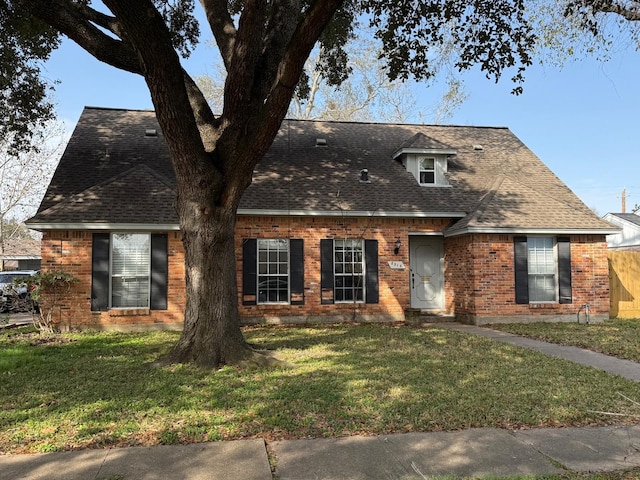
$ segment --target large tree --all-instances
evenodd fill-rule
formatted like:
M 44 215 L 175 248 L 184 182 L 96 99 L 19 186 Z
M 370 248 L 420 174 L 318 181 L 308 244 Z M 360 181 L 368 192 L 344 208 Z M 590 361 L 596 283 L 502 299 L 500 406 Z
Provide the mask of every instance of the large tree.
M 14 19 L 38 19 L 43 25 L 30 25 L 45 47 L 55 47 L 48 26 L 70 38 L 100 61 L 144 77 L 171 156 L 177 183 L 177 207 L 185 250 L 187 299 L 183 333 L 169 356 L 173 362 L 193 362 L 205 366 L 261 361 L 262 357 L 245 342 L 239 326 L 233 241 L 236 211 L 243 192 L 251 182 L 252 171 L 269 148 L 288 109 L 306 61 L 317 43 L 323 55 L 319 67 L 326 80 L 337 85 L 348 75 L 347 58 L 344 47 L 360 17 L 371 23 L 383 45 L 384 62 L 391 79 L 428 79 L 433 73 L 430 57 L 433 48 L 445 39 L 453 39 L 459 50 L 457 65 L 460 69 L 477 65 L 490 76 L 497 77 L 512 66 L 516 82 L 522 81 L 522 69 L 531 62 L 528 54 L 534 40 L 523 16 L 523 0 L 200 0 L 200 5 L 219 50 L 227 76 L 222 112 L 215 117 L 202 93 L 180 63 L 180 54 L 186 54 L 199 33 L 193 16 L 194 0 L 0 0 L 0 16 L 10 23 Z

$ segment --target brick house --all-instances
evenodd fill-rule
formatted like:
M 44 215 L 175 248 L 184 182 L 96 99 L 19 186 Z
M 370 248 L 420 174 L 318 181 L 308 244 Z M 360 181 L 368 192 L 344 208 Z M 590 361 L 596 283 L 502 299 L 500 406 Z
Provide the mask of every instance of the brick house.
M 391 321 L 404 319 L 408 311 L 435 314 L 477 324 L 503 321 L 574 320 L 579 309 L 588 303 L 593 318 L 608 319 L 609 291 L 606 236 L 618 230 L 592 213 L 508 128 L 382 124 L 285 120 L 269 153 L 259 165 L 238 211 L 236 237 L 238 301 L 243 322 Z M 81 278 L 74 291 L 60 306 L 58 317 L 63 326 L 103 328 L 180 328 L 185 302 L 183 252 L 177 216 L 172 207 L 175 181 L 165 145 L 153 112 L 95 108 L 85 108 L 37 213 L 27 224 L 42 233 L 42 269 L 61 268 Z

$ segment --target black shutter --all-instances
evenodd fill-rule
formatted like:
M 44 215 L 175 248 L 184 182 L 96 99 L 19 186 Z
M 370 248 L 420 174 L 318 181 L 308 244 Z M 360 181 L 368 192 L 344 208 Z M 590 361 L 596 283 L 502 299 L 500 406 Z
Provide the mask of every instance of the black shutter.
M 242 270 L 242 289 L 243 305 L 256 305 L 257 301 L 257 239 L 243 239 Z
M 572 304 L 571 265 L 571 256 L 570 239 L 567 237 L 557 237 L 558 266 L 559 301 L 560 304 Z
M 91 311 L 106 311 L 109 307 L 109 270 L 110 248 L 110 233 L 94 233 L 92 240 L 92 272 L 91 295 Z
M 515 299 L 517 304 L 525 304 L 529 303 L 528 286 L 528 260 L 527 237 L 514 237 L 514 248 L 515 280 Z
M 168 303 L 167 299 L 168 267 L 168 238 L 167 234 L 151 234 L 151 272 L 150 295 L 150 309 L 157 310 L 166 310 Z
M 365 279 L 366 303 L 376 304 L 379 303 L 379 292 L 378 269 L 378 244 L 377 240 L 365 240 L 365 264 L 366 274 Z
M 321 304 L 333 304 L 334 302 L 333 296 L 334 286 L 334 241 L 331 239 L 320 239 L 321 261 Z
M 290 257 L 290 305 L 304 305 L 304 264 L 303 241 L 302 239 L 292 239 L 289 241 Z

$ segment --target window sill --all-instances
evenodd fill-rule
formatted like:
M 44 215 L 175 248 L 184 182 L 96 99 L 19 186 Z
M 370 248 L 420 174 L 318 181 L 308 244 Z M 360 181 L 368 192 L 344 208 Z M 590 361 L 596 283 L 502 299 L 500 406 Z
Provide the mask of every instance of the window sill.
M 150 309 L 146 308 L 134 308 L 136 309 L 129 308 L 124 309 L 110 309 L 108 313 L 110 317 L 136 316 L 146 316 L 150 315 Z

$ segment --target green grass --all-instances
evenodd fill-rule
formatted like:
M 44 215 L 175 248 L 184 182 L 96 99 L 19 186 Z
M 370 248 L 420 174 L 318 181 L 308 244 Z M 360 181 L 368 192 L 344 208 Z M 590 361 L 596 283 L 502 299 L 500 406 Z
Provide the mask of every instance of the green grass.
M 630 320 L 611 320 L 600 324 L 556 323 L 510 324 L 499 324 L 491 325 L 491 328 L 516 334 L 560 344 L 580 347 L 640 363 L 640 319 L 634 319 Z
M 258 347 L 277 351 L 278 357 L 296 366 L 288 369 L 241 371 L 228 367 L 213 372 L 183 365 L 159 368 L 150 365 L 177 340 L 177 332 L 160 332 L 140 334 L 92 333 L 66 335 L 68 342 L 51 344 L 34 341 L 38 336 L 0 336 L 0 452 L 39 452 L 91 447 L 164 444 L 255 437 L 272 439 L 447 430 L 489 426 L 510 428 L 570 425 L 603 425 L 627 419 L 598 414 L 593 411 L 625 412 L 631 407 L 617 392 L 631 398 L 640 399 L 640 385 L 592 369 L 505 344 L 444 329 L 368 325 L 303 328 L 255 328 L 244 331 L 247 339 Z

